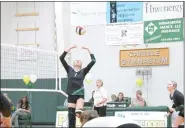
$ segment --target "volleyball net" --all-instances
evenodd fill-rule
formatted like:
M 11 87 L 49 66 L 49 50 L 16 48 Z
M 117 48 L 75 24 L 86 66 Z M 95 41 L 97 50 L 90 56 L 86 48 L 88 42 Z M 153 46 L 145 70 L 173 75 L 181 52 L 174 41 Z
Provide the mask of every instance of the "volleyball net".
M 67 96 L 67 94 L 61 90 L 59 90 L 59 85 L 58 78 L 59 80 L 58 73 L 58 56 L 57 52 L 41 50 L 37 48 L 33 48 L 20 46 L 13 45 L 1 44 L 1 90 L 4 91 L 23 91 L 30 92 L 28 91 L 35 92 L 54 92 L 64 94 L 62 95 Z M 36 82 L 32 84 L 31 88 L 23 81 L 23 77 L 26 76 L 30 76 L 33 75 L 37 77 L 37 78 Z

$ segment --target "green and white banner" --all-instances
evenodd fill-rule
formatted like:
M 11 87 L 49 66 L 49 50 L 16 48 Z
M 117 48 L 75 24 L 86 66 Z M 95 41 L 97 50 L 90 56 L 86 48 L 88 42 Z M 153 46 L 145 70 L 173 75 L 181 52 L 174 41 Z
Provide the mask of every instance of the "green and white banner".
M 145 21 L 144 24 L 144 43 L 154 43 L 171 42 L 178 42 L 183 41 L 183 18 L 178 18 L 176 19 L 171 19 L 161 20 Z

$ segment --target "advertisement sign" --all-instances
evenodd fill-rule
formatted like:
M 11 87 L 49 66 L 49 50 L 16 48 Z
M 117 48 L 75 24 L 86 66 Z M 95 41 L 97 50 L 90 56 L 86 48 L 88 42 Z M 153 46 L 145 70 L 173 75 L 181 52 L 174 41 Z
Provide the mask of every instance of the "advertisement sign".
M 120 50 L 120 67 L 129 67 L 146 66 L 154 66 L 169 65 L 169 49 L 167 48 L 148 48 L 146 49 L 134 49 L 124 50 Z
M 107 2 L 107 7 L 106 11 L 107 13 L 106 17 L 107 23 L 112 23 L 129 22 L 138 22 L 143 20 L 143 2 Z
M 120 111 L 118 112 L 119 111 L 115 112 L 115 116 L 118 117 L 129 119 L 132 119 L 134 122 L 142 127 L 156 127 L 154 128 L 161 127 L 159 128 L 163 127 L 167 127 L 167 117 L 165 117 L 163 116 L 167 113 L 165 112 L 159 112 L 143 111 Z
M 183 16 L 183 2 L 143 2 L 143 19 L 144 21 L 157 20 L 169 19 L 182 18 Z
M 141 22 L 137 23 L 130 23 L 128 24 L 124 23 L 120 24 L 122 23 L 114 24 L 108 24 L 105 29 L 106 29 L 105 36 L 105 41 L 107 45 L 116 45 L 133 44 L 143 44 L 143 23 Z
M 87 25 L 97 25 L 106 24 L 106 2 L 97 2 L 99 3 L 95 2 L 70 2 L 70 7 L 71 5 L 70 9 L 71 23 L 72 26 Z
M 177 19 L 171 19 L 163 20 L 147 21 L 144 22 L 144 43 L 153 43 L 170 42 L 176 42 L 183 41 L 183 18 L 179 18 Z
M 68 127 L 68 111 L 57 111 L 56 118 L 56 127 L 64 127 L 64 128 Z M 76 125 L 77 127 L 81 127 L 80 119 L 76 117 Z

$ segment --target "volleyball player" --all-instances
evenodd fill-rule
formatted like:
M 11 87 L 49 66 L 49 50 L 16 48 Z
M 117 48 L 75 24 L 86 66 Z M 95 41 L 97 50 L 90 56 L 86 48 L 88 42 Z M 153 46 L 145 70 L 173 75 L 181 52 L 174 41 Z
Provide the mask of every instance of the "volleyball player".
M 90 70 L 95 63 L 96 61 L 94 56 L 89 49 L 90 48 L 84 47 L 81 48 L 84 49 L 88 51 L 90 55 L 91 59 L 91 62 L 84 68 L 82 68 L 82 64 L 81 60 L 78 60 L 74 61 L 73 68 L 67 64 L 66 60 L 65 62 L 65 57 L 68 52 L 73 49 L 78 47 L 75 45 L 71 47 L 67 49 L 66 49 L 60 57 L 60 60 L 64 67 L 67 73 L 68 77 L 68 84 L 67 88 L 68 100 L 68 118 L 69 128 L 75 128 L 76 124 L 76 116 L 80 117 L 81 113 L 83 112 L 84 100 L 84 86 L 83 82 L 86 75 Z M 75 111 L 76 108 L 76 113 Z
M 184 96 L 181 92 L 176 89 L 177 85 L 178 84 L 174 81 L 170 81 L 168 84 L 167 88 L 170 93 L 170 99 L 173 101 L 174 105 L 173 103 L 172 108 L 169 108 L 169 112 L 170 111 L 167 115 L 168 115 L 172 114 L 174 111 L 179 111 L 179 114 L 177 116 L 175 120 L 174 127 L 180 127 L 178 126 L 184 122 Z

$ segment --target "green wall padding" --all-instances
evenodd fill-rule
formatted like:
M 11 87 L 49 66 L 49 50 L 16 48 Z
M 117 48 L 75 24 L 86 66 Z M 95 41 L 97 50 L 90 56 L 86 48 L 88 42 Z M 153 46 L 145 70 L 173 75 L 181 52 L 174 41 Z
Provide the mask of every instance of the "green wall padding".
M 50 123 L 55 124 L 57 106 L 63 105 L 66 98 L 66 97 L 58 93 L 52 92 L 31 92 L 32 100 L 31 99 L 32 115 L 32 122 L 35 123 L 46 123 L 44 124 Z M 35 89 L 55 89 L 55 79 L 38 79 L 32 88 Z M 1 78 L 1 88 L 27 88 L 24 83 L 23 80 L 2 80 Z M 5 92 L 8 94 L 14 105 L 15 107 L 21 97 L 27 95 L 28 97 L 28 92 Z M 64 90 L 66 92 L 65 88 L 66 90 L 67 84 L 66 86 L 67 79 L 62 79 L 62 90 Z

